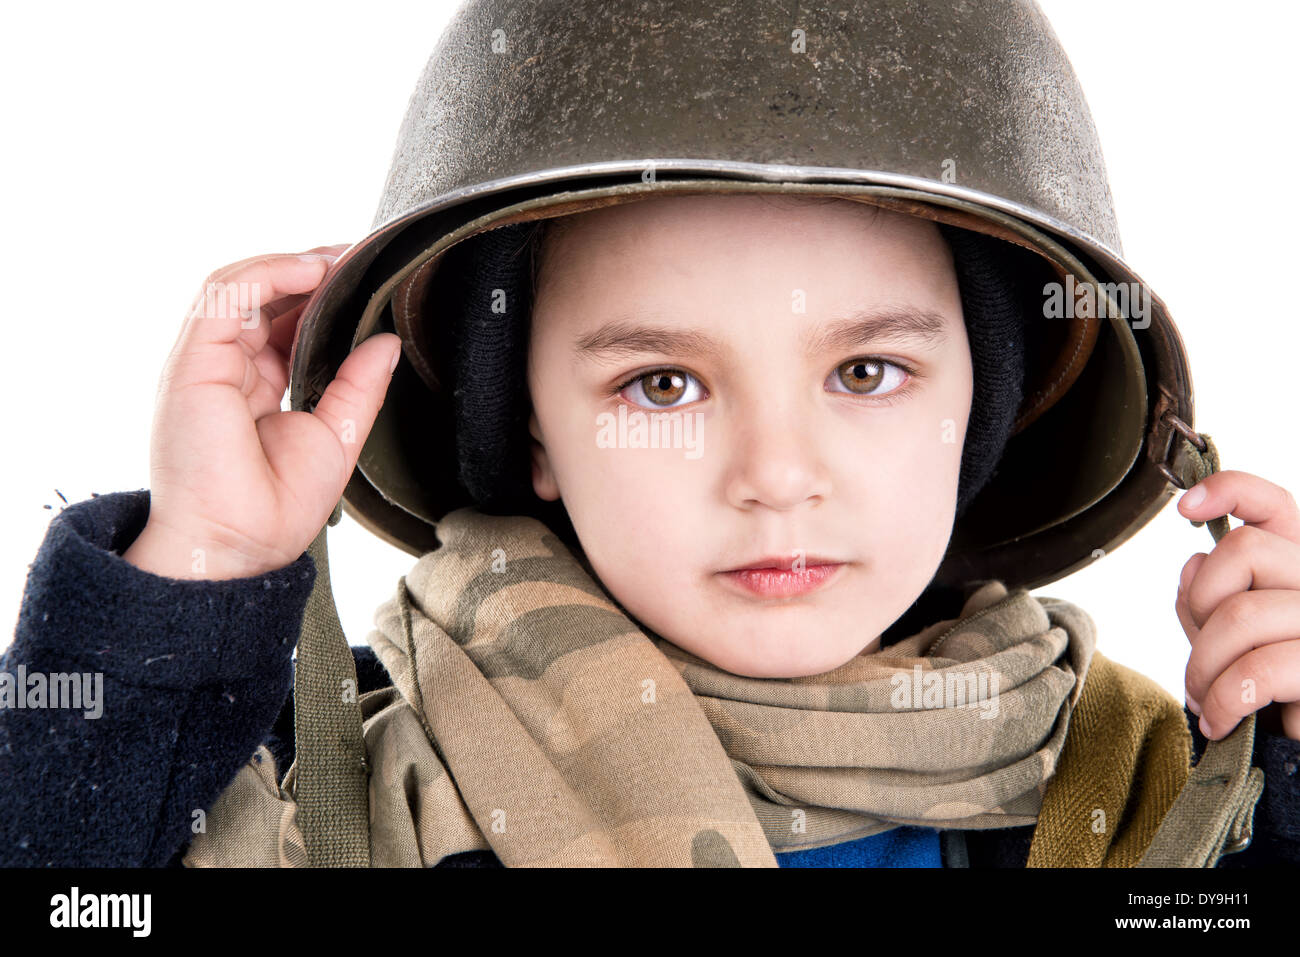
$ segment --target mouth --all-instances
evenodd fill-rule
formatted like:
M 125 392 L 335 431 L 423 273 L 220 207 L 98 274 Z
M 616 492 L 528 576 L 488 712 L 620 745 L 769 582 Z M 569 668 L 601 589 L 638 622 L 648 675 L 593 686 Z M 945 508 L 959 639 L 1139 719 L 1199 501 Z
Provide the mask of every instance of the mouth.
M 743 595 L 765 598 L 789 598 L 806 594 L 823 587 L 837 578 L 847 563 L 819 556 L 805 556 L 799 568 L 795 569 L 793 558 L 773 557 L 758 560 L 747 565 L 717 573 L 720 580 Z

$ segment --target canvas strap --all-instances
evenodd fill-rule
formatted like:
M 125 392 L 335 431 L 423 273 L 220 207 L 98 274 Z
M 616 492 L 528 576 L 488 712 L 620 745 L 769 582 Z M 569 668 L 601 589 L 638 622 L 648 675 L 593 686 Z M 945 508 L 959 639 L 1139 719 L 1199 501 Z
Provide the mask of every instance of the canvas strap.
M 370 861 L 368 778 L 355 661 L 341 625 L 331 587 L 326 538 L 328 527 L 339 523 L 342 509 L 342 500 L 309 548 L 316 567 L 316 577 L 304 613 L 294 677 L 295 765 L 293 791 L 298 807 L 298 822 L 311 867 L 369 867 Z
M 1214 867 L 1223 855 L 1243 850 L 1251 843 L 1254 810 L 1264 787 L 1263 771 L 1252 766 L 1256 717 L 1254 712 L 1241 721 L 1230 735 L 1218 741 L 1211 741 L 1174 802 L 1138 866 L 1143 867 Z M 1198 432 L 1206 447 L 1202 452 L 1182 434 L 1174 437 L 1183 446 L 1171 465 L 1186 489 L 1220 469 L 1218 451 L 1209 436 Z M 1229 531 L 1227 515 L 1206 522 L 1192 521 L 1193 526 L 1207 524 L 1216 543 Z

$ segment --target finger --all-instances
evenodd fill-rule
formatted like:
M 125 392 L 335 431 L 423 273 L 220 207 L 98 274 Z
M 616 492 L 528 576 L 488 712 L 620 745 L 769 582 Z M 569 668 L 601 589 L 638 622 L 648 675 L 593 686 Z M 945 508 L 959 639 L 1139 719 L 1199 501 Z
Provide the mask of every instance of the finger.
M 288 375 L 285 361 L 276 351 L 268 347 L 264 349 L 254 358 L 253 362 L 261 378 L 248 397 L 249 410 L 254 422 L 264 416 L 282 411 L 281 407 L 287 384 Z
M 286 313 L 306 303 L 311 297 L 311 293 L 301 293 L 281 297 L 270 304 L 263 306 L 261 315 L 264 319 L 268 320 L 273 327 L 277 319 Z
M 317 531 L 336 505 L 356 467 L 357 459 L 391 380 L 390 359 L 400 339 L 392 333 L 381 333 L 366 340 L 347 356 L 313 412 L 291 411 L 267 416 L 257 422 L 257 431 L 271 473 L 276 476 L 285 508 L 310 516 L 310 525 Z
M 287 386 L 288 374 L 287 359 L 274 348 L 265 347 L 254 353 L 252 344 L 242 336 L 232 342 L 208 343 L 188 348 L 178 347 L 168 358 L 160 386 L 174 392 L 191 386 L 217 384 L 228 385 L 239 389 L 247 400 L 254 421 L 271 411 L 279 411 L 281 399 Z M 304 303 L 300 303 L 274 321 L 291 327 L 289 334 L 303 311 Z
M 276 260 L 292 260 L 301 257 L 313 258 L 317 257 L 332 261 L 338 259 L 342 251 L 349 248 L 349 243 L 318 247 L 299 253 L 258 254 L 221 267 L 208 277 L 211 280 L 230 280 L 261 261 Z
M 1262 590 L 1237 593 L 1225 600 L 1204 625 L 1193 643 L 1185 674 L 1186 693 L 1206 708 L 1206 696 L 1214 682 L 1232 666 L 1233 662 L 1266 645 L 1300 639 L 1300 592 L 1288 590 Z
M 346 463 L 343 484 L 350 477 L 383 400 L 391 375 L 391 358 L 401 338 L 391 333 L 381 333 L 368 338 L 350 353 L 325 391 L 312 413 L 329 426 L 340 443 Z M 342 484 L 337 491 L 342 493 Z
M 242 290 L 245 300 L 253 290 L 258 294 L 260 306 L 264 308 L 285 296 L 310 293 L 319 283 L 320 278 L 337 259 L 337 255 L 331 252 L 265 255 L 221 268 L 207 278 L 195 298 L 196 305 L 204 302 L 210 294 L 209 287 L 229 285 L 246 287 L 247 291 Z
M 1231 514 L 1254 526 L 1300 544 L 1300 510 L 1293 495 L 1284 488 L 1253 474 L 1237 470 L 1225 470 L 1214 473 L 1197 483 L 1179 499 L 1178 508 L 1181 514 L 1190 519 L 1203 521 Z M 1197 488 L 1204 489 L 1204 498 L 1193 507 L 1187 504 Z
M 1175 610 L 1181 625 L 1190 643 L 1194 645 L 1200 635 L 1200 628 L 1191 616 L 1187 603 L 1185 592 L 1179 591 L 1175 601 Z
M 1229 734 L 1245 717 L 1274 702 L 1285 703 L 1300 701 L 1300 638 L 1265 645 L 1234 661 L 1211 685 L 1203 699 L 1202 732 L 1210 739 L 1217 740 Z
M 250 411 L 254 422 L 266 415 L 281 411 L 282 400 L 288 385 L 289 373 L 288 365 L 289 355 L 287 350 L 291 347 L 295 328 L 304 310 L 308 295 L 286 296 L 265 312 L 276 310 L 283 312 L 271 320 L 271 332 L 266 344 L 253 358 L 253 362 L 262 380 L 248 397 Z
M 257 355 L 269 337 L 270 323 L 263 320 L 262 310 L 284 296 L 309 293 L 320 284 L 332 260 L 326 255 L 313 255 L 306 259 L 295 256 L 272 256 L 220 270 L 207 280 L 192 304 L 174 349 L 178 353 L 198 350 L 207 345 L 241 342 L 248 356 Z
M 318 246 L 306 251 L 308 253 L 328 253 L 340 258 L 343 252 L 350 248 L 354 244 L 345 242 L 343 243 L 338 243 L 325 246 Z
M 1208 553 L 1199 552 L 1192 555 L 1185 564 L 1180 573 L 1179 579 L 1178 590 L 1182 592 L 1187 591 L 1204 561 L 1209 557 Z
M 258 355 L 257 364 L 269 386 L 268 393 L 272 399 L 266 404 L 260 404 L 254 408 L 254 419 L 259 418 L 263 415 L 281 411 L 281 402 L 289 381 L 289 367 L 296 331 L 307 304 L 311 297 L 309 293 L 285 297 L 278 301 L 283 312 L 271 319 L 271 329 L 266 345 Z
M 1217 607 L 1231 595 L 1249 590 L 1300 590 L 1300 545 L 1256 525 L 1243 525 L 1232 529 L 1217 543 L 1208 556 L 1196 563 L 1189 561 L 1182 578 L 1189 608 L 1196 624 L 1202 629 Z
M 285 301 L 298 297 L 299 301 L 274 318 L 271 323 L 271 330 L 266 347 L 275 351 L 286 365 L 290 357 L 296 328 L 310 296 L 287 297 Z
M 270 330 L 266 344 L 280 354 L 286 364 L 291 354 L 292 345 L 298 319 L 301 315 L 302 308 L 310 299 L 315 289 L 309 292 L 287 295 L 279 298 L 264 306 L 261 316 L 269 322 Z M 325 254 L 334 261 L 329 265 L 331 269 L 343 251 L 351 246 L 347 242 L 326 246 L 319 246 L 307 251 L 304 255 L 317 254 Z
M 217 291 L 213 289 L 213 283 L 237 282 L 240 272 L 247 267 L 262 260 L 277 259 L 322 260 L 331 266 L 350 245 L 346 242 L 325 246 L 319 246 L 300 254 L 277 256 L 260 255 L 247 258 L 220 268 L 210 275 L 192 302 L 186 316 L 187 324 L 190 316 L 201 303 L 207 303 Z M 262 308 L 267 311 L 266 318 L 271 321 L 292 305 L 282 306 L 280 297 L 274 297 L 268 302 L 262 302 Z M 252 344 L 249 354 L 254 354 L 261 348 L 256 337 L 249 337 Z M 184 323 L 173 346 L 173 352 L 186 332 Z M 240 308 L 247 310 L 249 305 L 245 302 Z M 251 316 L 244 315 L 246 325 Z M 233 297 L 226 295 L 227 302 Z M 250 299 L 251 292 L 244 297 Z
M 1206 553 L 1197 553 L 1191 557 L 1184 567 L 1181 573 L 1175 601 L 1175 611 L 1181 626 L 1190 643 L 1194 645 L 1199 636 L 1200 628 L 1199 623 L 1194 620 L 1187 602 L 1186 586 L 1194 575 L 1200 564 L 1208 557 Z M 1194 711 L 1199 711 L 1199 705 L 1193 701 L 1191 704 Z

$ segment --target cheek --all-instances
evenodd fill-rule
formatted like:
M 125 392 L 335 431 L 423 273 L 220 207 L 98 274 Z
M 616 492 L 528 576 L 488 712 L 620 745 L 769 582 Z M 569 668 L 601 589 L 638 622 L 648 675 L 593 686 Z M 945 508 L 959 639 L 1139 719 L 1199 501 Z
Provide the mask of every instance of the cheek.
M 561 479 L 565 506 L 587 556 L 602 583 L 635 615 L 649 615 L 660 605 L 665 594 L 689 595 L 694 572 L 707 563 L 707 519 L 701 485 L 706 481 L 701 461 L 684 461 L 680 450 L 598 448 L 594 440 L 594 427 L 579 451 L 576 447 Z
M 951 536 L 959 482 L 962 449 L 968 413 L 959 388 L 947 394 L 933 396 L 901 415 L 880 418 L 881 426 L 842 444 L 852 451 L 838 462 L 836 486 L 841 490 L 845 509 L 861 532 L 866 550 L 871 554 L 907 557 L 924 565 L 941 557 Z M 891 569 L 878 564 L 876 572 L 905 574 L 909 570 L 902 561 Z
M 951 524 L 955 507 L 960 465 L 960 446 L 942 443 L 936 427 L 928 438 L 911 435 L 892 446 L 888 465 L 873 465 L 858 481 L 851 498 L 863 504 L 856 511 L 865 518 L 878 535 L 890 540 L 894 546 L 912 551 L 925 548 Z
M 846 487 L 869 490 L 906 508 L 912 499 L 941 497 L 950 486 L 955 497 L 963 444 L 969 412 L 969 399 L 955 383 L 953 388 L 934 390 L 898 407 L 874 410 L 854 410 L 844 415 L 834 442 L 844 453 L 836 458 Z

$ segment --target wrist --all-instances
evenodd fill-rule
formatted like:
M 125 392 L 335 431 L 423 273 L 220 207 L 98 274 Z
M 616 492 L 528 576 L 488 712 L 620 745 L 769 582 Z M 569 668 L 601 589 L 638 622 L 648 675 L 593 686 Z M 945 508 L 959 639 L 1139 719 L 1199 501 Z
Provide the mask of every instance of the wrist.
M 243 554 L 195 537 L 174 533 L 147 522 L 139 536 L 122 554 L 123 559 L 141 570 L 164 577 L 183 580 L 225 580 L 259 576 L 278 567 L 254 560 Z

